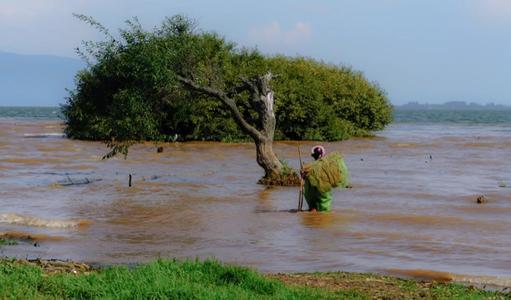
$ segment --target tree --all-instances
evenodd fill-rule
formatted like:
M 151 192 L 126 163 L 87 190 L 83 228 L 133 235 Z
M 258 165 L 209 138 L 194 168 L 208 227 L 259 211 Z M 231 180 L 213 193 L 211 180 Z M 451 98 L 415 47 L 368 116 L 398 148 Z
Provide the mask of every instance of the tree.
M 246 91 L 250 93 L 249 101 L 253 109 L 258 115 L 257 121 L 251 125 L 243 116 L 236 105 L 236 101 L 228 96 L 226 92 L 207 86 L 203 86 L 189 78 L 178 75 L 178 80 L 193 89 L 216 98 L 226 105 L 236 122 L 244 132 L 254 140 L 256 147 L 257 162 L 264 170 L 266 179 L 279 178 L 282 173 L 283 166 L 273 151 L 273 144 L 276 121 L 274 109 L 274 93 L 270 86 L 270 82 L 273 77 L 273 73 L 269 72 L 267 74 L 256 77 L 249 80 L 241 77 L 242 84 L 234 88 L 238 94 Z
M 154 139 L 161 139 L 156 129 L 155 115 L 161 114 L 160 108 L 183 94 L 191 94 L 184 97 L 193 102 L 196 94 L 212 97 L 222 103 L 241 130 L 253 139 L 256 146 L 257 162 L 265 171 L 264 182 L 279 184 L 290 183 L 295 185 L 298 181 L 297 173 L 286 170 L 273 151 L 273 144 L 276 121 L 274 109 L 274 93 L 271 86 L 273 75 L 265 65 L 265 61 L 260 53 L 254 50 L 238 49 L 215 34 L 196 32 L 193 22 L 178 15 L 165 21 L 161 27 L 152 32 L 143 31 L 137 20 L 129 21 L 130 30 L 121 31 L 122 40 L 116 40 L 98 23 L 89 17 L 79 15 L 78 17 L 105 32 L 108 38 L 106 42 L 100 43 L 85 42 L 86 53 L 80 52 L 88 61 L 95 60 L 87 71 L 79 74 L 77 91 L 72 93 L 64 110 L 69 126 L 79 118 L 73 107 L 79 103 L 97 101 L 105 103 L 110 102 L 117 114 L 107 119 L 108 144 L 113 150 L 105 157 L 110 157 L 120 152 L 126 154 L 129 146 L 134 143 L 132 129 L 141 130 L 140 134 L 134 137 L 141 139 L 148 135 Z M 88 97 L 95 95 L 95 100 Z M 137 124 L 136 129 L 131 125 Z M 87 116 L 89 111 L 82 115 Z
M 119 36 L 113 37 L 107 29 L 90 17 L 76 16 L 103 32 L 106 38 L 99 42 L 85 42 L 78 52 L 88 63 L 88 67 L 76 75 L 76 87 L 69 95 L 67 103 L 63 107 L 68 137 L 73 138 L 107 141 L 111 149 L 106 158 L 119 153 L 127 154 L 130 145 L 137 141 L 204 140 L 226 141 L 253 140 L 256 146 L 257 162 L 265 171 L 264 183 L 297 183 L 298 176 L 278 160 L 272 149 L 273 141 L 285 139 L 300 140 L 340 140 L 355 136 L 366 136 L 390 123 L 392 119 L 392 108 L 383 90 L 373 83 L 368 82 L 361 73 L 346 67 L 328 64 L 303 57 L 265 56 L 256 50 L 239 48 L 216 34 L 197 30 L 193 22 L 181 16 L 168 18 L 152 31 L 143 30 L 137 19 L 127 21 L 127 28 L 120 30 Z

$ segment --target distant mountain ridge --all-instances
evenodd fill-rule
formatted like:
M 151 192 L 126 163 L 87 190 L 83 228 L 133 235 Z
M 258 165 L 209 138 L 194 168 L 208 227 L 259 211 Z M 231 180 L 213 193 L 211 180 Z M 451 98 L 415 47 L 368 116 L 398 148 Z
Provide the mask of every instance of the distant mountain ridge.
M 85 67 L 85 63 L 77 59 L 47 55 L 26 55 L 4 52 L 0 51 L 0 106 L 57 106 L 65 102 L 65 98 L 67 95 L 66 88 L 73 88 L 74 84 L 74 77 L 79 70 Z
M 511 106 L 502 105 L 498 104 L 490 103 L 484 105 L 476 103 L 467 103 L 463 101 L 451 101 L 441 104 L 423 104 L 416 102 L 410 102 L 406 104 L 402 105 L 397 105 L 393 107 L 399 110 L 488 110 L 492 111 L 505 110 L 511 110 Z

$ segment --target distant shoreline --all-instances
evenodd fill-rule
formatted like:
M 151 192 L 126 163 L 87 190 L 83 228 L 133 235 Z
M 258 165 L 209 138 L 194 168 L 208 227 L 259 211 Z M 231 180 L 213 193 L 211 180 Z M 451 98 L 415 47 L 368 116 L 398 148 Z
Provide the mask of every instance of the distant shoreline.
M 438 105 L 422 104 L 411 104 L 394 106 L 393 119 L 392 125 L 400 124 L 431 125 L 437 124 L 458 125 L 498 125 L 511 126 L 511 107 L 500 105 L 474 105 L 455 103 Z M 27 106 L 9 107 L 4 107 L 0 106 L 0 121 L 4 122 L 21 121 L 50 121 L 65 122 L 65 120 L 60 107 L 31 107 Z
M 426 103 L 410 102 L 406 104 L 393 106 L 395 110 L 437 110 L 460 111 L 490 111 L 511 110 L 511 106 L 504 105 L 500 104 L 489 103 L 487 104 L 469 103 L 461 101 L 454 101 L 441 104 L 430 104 Z

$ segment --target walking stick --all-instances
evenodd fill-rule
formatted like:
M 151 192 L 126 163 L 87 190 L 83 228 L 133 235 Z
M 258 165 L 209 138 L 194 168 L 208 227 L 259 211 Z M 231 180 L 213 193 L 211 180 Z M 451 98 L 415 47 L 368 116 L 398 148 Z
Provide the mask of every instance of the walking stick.
M 301 154 L 300 147 L 298 144 L 298 152 L 300 164 L 300 175 L 299 173 L 300 179 L 300 187 L 298 203 L 298 208 L 297 210 L 298 212 L 302 211 L 304 194 L 304 183 L 303 179 L 301 175 L 303 168 L 303 163 L 301 158 Z

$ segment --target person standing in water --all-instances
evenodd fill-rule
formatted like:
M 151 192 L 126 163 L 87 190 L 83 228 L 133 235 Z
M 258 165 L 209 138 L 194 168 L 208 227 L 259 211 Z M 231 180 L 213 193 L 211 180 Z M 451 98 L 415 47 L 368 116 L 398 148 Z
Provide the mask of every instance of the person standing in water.
M 348 181 L 349 177 L 348 170 L 340 153 L 336 152 L 326 155 L 325 147 L 318 145 L 311 148 L 311 155 L 314 159 L 312 163 L 305 164 L 301 170 L 301 175 L 304 180 L 304 196 L 309 208 L 310 212 L 323 211 L 330 211 L 333 197 L 333 189 L 337 187 L 348 188 Z

